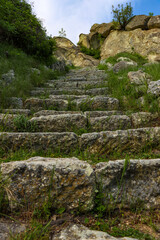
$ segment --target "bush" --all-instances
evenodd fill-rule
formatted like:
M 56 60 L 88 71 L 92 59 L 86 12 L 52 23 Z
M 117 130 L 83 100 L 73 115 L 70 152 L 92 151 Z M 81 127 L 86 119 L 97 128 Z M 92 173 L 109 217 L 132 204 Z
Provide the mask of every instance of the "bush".
M 52 38 L 46 35 L 46 30 L 42 26 L 41 22 L 37 18 L 32 12 L 31 5 L 24 0 L 0 0 L 0 29 L 2 33 L 1 38 L 3 35 L 3 40 L 13 44 L 18 47 L 24 50 L 28 54 L 33 55 L 37 57 L 41 60 L 46 62 L 49 66 L 52 62 L 52 54 L 55 44 Z
M 93 56 L 95 59 L 100 59 L 100 49 L 91 49 L 84 47 L 86 46 L 81 46 L 80 48 L 81 49 L 79 50 L 87 55 Z
M 123 4 L 118 4 L 118 8 L 114 8 L 113 4 L 112 7 L 113 19 L 113 23 L 117 26 L 117 22 L 120 28 L 121 29 L 125 29 L 125 27 L 129 21 L 133 16 L 133 9 L 131 5 L 131 3 L 126 3 L 126 5 L 124 8 Z

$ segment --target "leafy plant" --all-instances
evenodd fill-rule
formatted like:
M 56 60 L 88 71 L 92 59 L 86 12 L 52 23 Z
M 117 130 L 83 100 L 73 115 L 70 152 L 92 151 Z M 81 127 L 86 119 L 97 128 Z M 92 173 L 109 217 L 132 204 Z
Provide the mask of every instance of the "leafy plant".
M 62 37 L 66 37 L 66 32 L 62 27 L 61 30 L 59 32 L 59 36 Z
M 95 59 L 100 59 L 100 49 L 91 49 L 84 46 L 81 46 L 80 49 L 80 51 L 86 54 L 87 55 L 93 56 Z
M 33 132 L 37 130 L 37 126 L 36 122 L 31 122 L 23 115 L 19 115 L 15 118 L 14 119 L 14 124 L 15 126 L 17 131 L 26 132 L 26 131 L 31 132 Z
M 126 3 L 126 4 L 125 8 L 123 4 L 118 4 L 118 7 L 116 8 L 112 5 L 113 22 L 114 23 L 119 25 L 121 29 L 125 29 L 125 27 L 129 21 L 133 16 L 133 9 L 131 5 L 131 3 Z
M 23 1 L 19 0 L 0 0 L 0 24 L 2 33 L 4 33 L 0 35 L 3 36 L 3 40 L 13 44 L 18 47 L 22 49 L 27 53 L 35 56 L 39 59 L 48 63 L 48 65 L 52 64 L 53 60 L 53 51 L 55 47 L 55 43 L 52 38 L 47 36 L 46 31 L 42 26 L 42 24 L 38 18 L 32 13 L 32 9 L 31 5 L 24 0 Z

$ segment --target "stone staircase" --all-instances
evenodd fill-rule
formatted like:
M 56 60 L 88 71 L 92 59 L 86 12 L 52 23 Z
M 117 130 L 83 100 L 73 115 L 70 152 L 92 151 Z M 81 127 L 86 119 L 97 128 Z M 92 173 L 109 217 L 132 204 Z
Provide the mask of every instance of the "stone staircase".
M 107 75 L 104 71 L 98 70 L 95 68 L 89 69 L 85 69 L 72 70 L 65 76 L 61 77 L 57 80 L 48 81 L 44 88 L 35 88 L 31 93 L 31 98 L 26 99 L 22 109 L 4 109 L 0 115 L 0 127 L 4 130 L 0 132 L 0 149 L 6 153 L 10 151 L 14 152 L 18 150 L 23 149 L 30 151 L 42 151 L 46 152 L 50 149 L 53 153 L 57 151 L 66 155 L 77 151 L 100 156 L 106 156 L 106 162 L 93 165 L 75 158 L 43 158 L 38 157 L 32 158 L 27 161 L 11 162 L 1 164 L 1 174 L 7 181 L 7 188 L 11 190 L 14 197 L 12 198 L 9 192 L 7 192 L 11 210 L 20 209 L 26 199 L 29 206 L 39 207 L 47 200 L 50 183 L 52 187 L 50 194 L 53 198 L 53 206 L 57 208 L 64 207 L 69 211 L 79 209 L 83 212 L 94 209 L 94 200 L 97 192 L 101 190 L 104 195 L 102 201 L 107 205 L 111 200 L 118 205 L 124 201 L 124 206 L 130 206 L 130 204 L 136 203 L 137 199 L 142 201 L 147 208 L 160 206 L 160 190 L 159 186 L 160 182 L 160 159 L 140 160 L 122 160 L 109 161 L 110 157 L 117 153 L 123 159 L 124 153 L 127 155 L 141 153 L 147 148 L 153 151 L 160 151 L 160 123 L 158 114 L 143 112 L 135 113 L 125 112 L 120 109 L 118 99 L 112 98 L 109 94 L 107 83 Z M 23 115 L 29 118 L 28 122 L 30 127 L 30 131 L 20 128 L 15 124 L 15 120 L 19 115 Z

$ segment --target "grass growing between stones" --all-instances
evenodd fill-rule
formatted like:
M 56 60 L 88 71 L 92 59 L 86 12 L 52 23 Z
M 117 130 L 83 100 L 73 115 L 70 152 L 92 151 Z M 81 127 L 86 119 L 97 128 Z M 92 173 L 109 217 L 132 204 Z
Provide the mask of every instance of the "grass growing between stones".
M 106 70 L 107 67 L 104 65 L 104 69 L 108 74 L 108 91 L 112 97 L 116 98 L 119 100 L 120 104 L 120 109 L 126 111 L 132 111 L 134 112 L 139 111 L 156 112 L 160 112 L 160 105 L 156 97 L 152 96 L 151 95 L 147 93 L 147 84 L 141 88 L 139 88 L 135 85 L 130 83 L 128 76 L 128 72 L 133 71 L 138 71 L 141 66 L 135 67 L 130 67 L 124 70 L 119 71 L 118 73 L 114 73 L 111 69 L 111 71 Z M 152 76 L 153 80 L 158 80 L 160 77 L 160 64 L 153 64 L 153 68 L 152 69 L 152 65 L 143 67 L 143 71 L 147 72 L 148 73 Z M 143 97 L 144 101 L 142 105 L 140 98 Z M 102 69 L 103 68 L 100 64 L 100 69 Z
M 60 74 L 57 72 L 55 72 L 46 67 L 40 62 L 32 57 L 27 55 L 23 51 L 5 43 L 0 42 L 0 57 L 1 61 L 0 68 L 0 80 L 2 76 L 2 74 L 7 74 L 10 70 L 14 70 L 15 76 L 15 78 L 12 83 L 7 86 L 5 86 L 1 87 L 0 92 L 1 97 L 0 102 L 0 108 L 3 108 L 8 106 L 10 97 L 16 97 L 25 98 L 30 95 L 29 94 L 33 87 L 38 87 L 43 86 L 46 81 L 46 80 L 58 78 L 56 77 Z M 32 68 L 35 68 L 41 71 L 40 72 L 39 74 L 37 71 L 33 71 Z

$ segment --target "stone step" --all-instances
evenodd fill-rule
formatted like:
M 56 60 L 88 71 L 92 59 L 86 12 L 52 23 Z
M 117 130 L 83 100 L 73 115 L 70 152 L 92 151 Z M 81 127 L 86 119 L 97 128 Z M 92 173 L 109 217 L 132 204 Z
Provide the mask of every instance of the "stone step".
M 51 207 L 61 208 L 65 208 L 66 211 L 74 210 L 78 210 L 82 212 L 86 212 L 93 209 L 96 203 L 96 192 L 102 195 L 101 202 L 105 207 L 109 204 L 114 204 L 115 208 L 120 207 L 126 209 L 143 201 L 143 208 L 160 208 L 160 190 L 159 185 L 160 163 L 160 159 L 140 160 L 141 159 L 125 160 L 119 160 L 100 163 L 93 166 L 86 162 L 75 158 L 51 158 L 35 157 L 24 161 L 19 161 L 4 163 L 0 164 L 2 178 L 5 183 L 6 194 L 10 193 L 8 208 L 12 211 L 22 210 L 27 207 L 34 210 L 36 207 L 40 208 L 44 203 L 48 201 L 48 189 L 50 189 L 51 203 L 50 201 Z M 69 239 L 74 239 L 74 237 Z
M 89 95 L 50 95 L 49 98 L 54 99 L 60 99 L 67 100 L 82 99 L 86 99 L 90 97 Z
M 34 117 L 29 121 L 32 123 L 34 123 L 35 121 L 38 131 L 45 132 L 45 131 L 50 132 L 72 132 L 76 131 L 80 129 L 84 129 L 87 130 L 87 119 L 84 115 L 80 114 L 63 114 L 59 115 L 52 115 L 46 116 Z
M 80 149 L 83 151 L 87 150 L 89 152 L 93 154 L 97 154 L 98 153 L 100 154 L 111 155 L 119 153 L 137 153 L 143 151 L 143 149 L 147 149 L 152 146 L 156 148 L 160 149 L 160 127 L 153 127 L 149 128 L 145 128 L 131 129 L 126 130 L 108 131 L 90 133 L 82 134 L 80 138 Z
M 153 149 L 160 149 L 160 141 L 159 143 L 160 135 L 160 127 L 154 127 L 150 128 L 143 128 L 123 130 L 86 133 L 78 137 L 75 133 L 64 132 L 60 133 L 20 133 L 0 132 L 0 149 L 2 149 L 7 153 L 8 150 L 12 150 L 15 151 L 22 148 L 26 149 L 35 150 L 46 150 L 51 148 L 53 152 L 57 150 L 68 152 L 73 151 L 76 149 L 80 149 L 81 152 L 86 151 L 92 154 L 111 155 L 125 153 L 136 153 L 140 152 L 144 149 L 147 149 L 153 147 Z
M 65 132 L 61 133 L 22 133 L 0 132 L 0 149 L 4 151 L 6 153 L 11 150 L 12 151 L 16 151 L 20 149 L 27 149 L 30 151 L 38 151 L 38 150 L 42 151 L 42 150 L 46 151 L 50 149 L 53 151 L 62 151 L 67 153 L 75 150 L 78 149 L 78 136 L 74 133 Z
M 103 96 L 96 96 L 86 99 L 77 99 L 72 101 L 73 104 L 76 104 L 77 108 L 78 109 L 83 111 L 84 108 L 86 110 L 84 111 L 90 110 L 94 111 L 95 110 L 118 110 L 119 106 L 119 102 L 118 99 L 114 98 L 107 97 Z
M 112 131 L 120 129 L 123 130 L 132 128 L 132 126 L 131 122 L 130 117 L 129 117 L 125 115 L 112 115 L 110 116 L 97 117 L 91 118 L 89 120 L 90 126 L 92 131 L 100 132 L 101 131 Z
M 42 110 L 44 109 L 63 110 L 67 110 L 68 105 L 68 101 L 67 100 L 59 99 L 49 99 L 51 98 L 45 99 L 34 98 L 31 98 L 27 99 L 24 103 L 24 108 L 30 109 L 36 111 Z
M 8 115 L 9 114 L 17 114 L 21 115 L 28 116 L 32 113 L 31 112 L 29 109 L 2 109 L 1 112 Z
M 83 114 L 83 112 L 79 111 L 62 111 L 48 110 L 41 110 L 43 111 L 39 111 L 33 114 L 33 117 L 47 116 L 51 115 L 55 116 L 56 115 L 71 114 Z
M 75 94 L 82 95 L 86 95 L 84 94 L 91 95 L 106 95 L 108 92 L 108 88 L 106 87 L 104 88 L 92 88 L 87 90 L 81 89 L 69 88 L 71 89 L 66 88 L 62 88 L 58 90 L 55 90 L 51 88 L 35 88 L 35 89 L 31 91 L 31 96 L 35 96 L 34 97 L 42 95 L 51 95 L 49 94 L 56 95 L 68 95 L 66 94 L 71 95 Z
M 48 82 L 44 85 L 47 87 L 51 87 L 55 89 L 64 88 L 72 88 L 72 89 L 76 88 L 83 89 L 89 87 L 91 88 L 100 86 L 106 84 L 107 86 L 107 81 L 83 81 L 77 82 L 79 81 L 74 82 L 66 81 L 62 82 L 64 81 L 52 81 L 52 80 Z
M 106 97 L 102 95 L 102 96 L 89 97 L 84 99 L 79 98 L 72 101 L 70 101 L 62 99 L 53 99 L 49 98 L 47 99 L 31 98 L 27 99 L 24 103 L 24 108 L 30 109 L 35 111 L 46 110 L 60 110 L 64 111 L 68 109 L 69 105 L 73 105 L 71 106 L 75 109 L 73 110 L 80 110 L 84 111 L 91 110 L 117 110 L 119 107 L 119 102 L 116 98 L 112 98 Z

